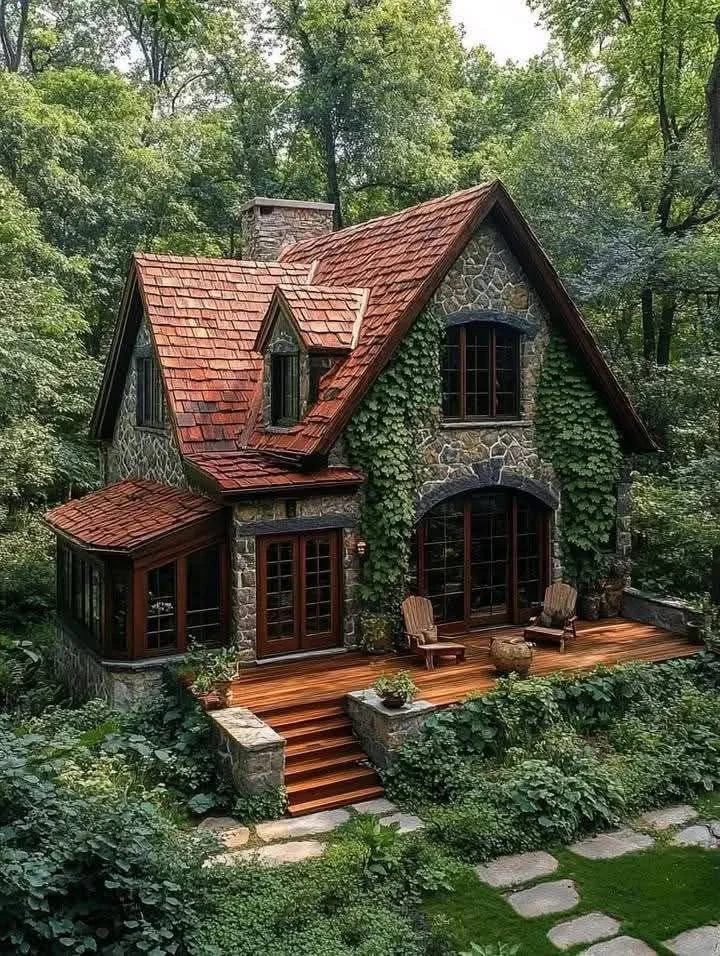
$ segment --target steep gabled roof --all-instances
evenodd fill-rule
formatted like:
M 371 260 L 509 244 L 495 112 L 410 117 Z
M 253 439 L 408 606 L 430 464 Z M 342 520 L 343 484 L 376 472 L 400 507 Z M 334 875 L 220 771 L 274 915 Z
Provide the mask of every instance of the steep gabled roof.
M 294 326 L 307 351 L 347 352 L 353 348 L 358 337 L 369 293 L 366 289 L 339 288 L 310 285 L 304 286 L 292 286 L 282 283 L 277 288 L 272 298 L 255 343 L 255 351 L 263 352 L 278 309 L 282 309 Z
M 494 181 L 338 232 L 292 245 L 280 256 L 283 264 L 313 260 L 313 283 L 367 287 L 371 290 L 357 346 L 323 381 L 322 396 L 302 421 L 282 434 L 255 429 L 250 443 L 257 449 L 276 454 L 309 456 L 327 453 L 341 433 L 357 404 L 392 356 L 416 315 L 429 301 L 473 233 L 486 218 L 493 220 L 534 284 L 552 319 L 586 363 L 589 375 L 603 395 L 627 445 L 638 451 L 651 451 L 656 447 L 629 399 L 606 362 L 597 343 L 530 228 L 502 184 Z

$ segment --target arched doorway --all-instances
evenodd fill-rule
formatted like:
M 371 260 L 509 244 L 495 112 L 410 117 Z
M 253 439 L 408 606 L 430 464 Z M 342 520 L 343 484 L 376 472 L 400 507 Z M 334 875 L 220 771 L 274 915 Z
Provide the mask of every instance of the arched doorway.
M 418 524 L 416 553 L 418 592 L 432 600 L 436 621 L 443 630 L 460 630 L 504 623 L 523 623 L 530 617 L 533 606 L 540 602 L 549 579 L 550 510 L 532 496 L 517 491 L 497 488 L 470 492 L 446 499 L 427 512 Z

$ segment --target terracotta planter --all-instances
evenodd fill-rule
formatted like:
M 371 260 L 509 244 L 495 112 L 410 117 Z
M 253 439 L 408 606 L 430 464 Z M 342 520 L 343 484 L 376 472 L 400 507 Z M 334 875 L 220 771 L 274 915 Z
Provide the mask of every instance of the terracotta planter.
M 224 707 L 228 706 L 228 701 L 231 694 L 232 681 L 228 680 L 223 681 L 216 681 L 213 686 L 213 690 L 223 704 L 220 705 Z
M 407 702 L 405 697 L 402 695 L 392 695 L 388 694 L 382 698 L 383 705 L 389 709 L 398 710 L 405 706 Z
M 203 708 L 207 711 L 212 711 L 222 709 L 226 704 L 214 690 L 207 693 L 198 694 L 198 700 Z
M 526 676 L 530 671 L 534 656 L 534 648 L 520 636 L 512 638 L 499 638 L 493 639 L 490 650 L 491 659 L 497 671 L 502 674 L 517 673 L 521 676 Z

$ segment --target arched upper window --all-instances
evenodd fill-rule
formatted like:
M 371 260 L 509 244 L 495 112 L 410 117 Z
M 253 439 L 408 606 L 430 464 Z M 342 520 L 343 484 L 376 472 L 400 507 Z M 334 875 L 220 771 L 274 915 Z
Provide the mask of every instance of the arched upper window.
M 504 418 L 518 418 L 520 410 L 520 337 L 517 331 L 508 327 L 477 322 L 448 327 L 441 362 L 443 397 L 443 415 L 446 420 L 456 421 Z

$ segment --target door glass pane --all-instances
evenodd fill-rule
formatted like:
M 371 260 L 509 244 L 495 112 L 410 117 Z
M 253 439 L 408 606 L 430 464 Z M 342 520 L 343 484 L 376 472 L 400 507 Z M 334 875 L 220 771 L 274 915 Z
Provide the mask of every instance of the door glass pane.
M 464 605 L 464 506 L 462 500 L 450 500 L 436 507 L 426 519 L 424 556 L 425 570 L 425 594 L 432 601 L 436 623 L 463 621 L 465 616 Z
M 330 539 L 326 537 L 311 537 L 306 540 L 305 549 L 305 572 L 304 576 L 305 594 L 305 635 L 315 635 L 329 633 L 332 628 L 332 552 Z
M 504 492 L 490 494 L 480 493 L 472 495 L 470 503 L 471 554 L 470 581 L 470 613 L 474 618 L 506 616 L 508 602 L 509 526 L 508 518 L 510 499 Z
M 147 577 L 147 618 L 146 641 L 147 649 L 162 649 L 176 646 L 176 586 L 175 563 L 170 563 L 149 571 Z
M 221 638 L 220 579 L 220 550 L 218 546 L 212 546 L 188 556 L 186 563 L 187 571 L 187 605 L 186 618 L 187 640 L 208 644 L 219 643 Z
M 267 583 L 266 606 L 266 627 L 268 639 L 272 641 L 294 636 L 294 609 L 295 605 L 294 582 L 294 542 L 285 540 L 269 544 L 266 554 L 266 571 Z
M 545 519 L 543 511 L 526 498 L 518 498 L 517 509 L 517 556 L 518 578 L 518 610 L 531 608 L 542 600 L 541 557 L 543 523 Z

